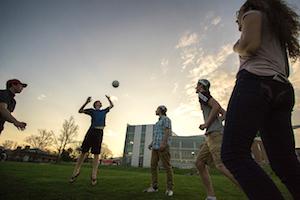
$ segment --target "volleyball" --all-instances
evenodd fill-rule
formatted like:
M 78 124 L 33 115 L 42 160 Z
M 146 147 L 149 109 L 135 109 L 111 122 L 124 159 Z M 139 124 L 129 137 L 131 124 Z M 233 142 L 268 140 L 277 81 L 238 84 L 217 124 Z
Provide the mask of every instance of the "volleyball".
M 115 80 L 112 82 L 112 86 L 116 88 L 119 87 L 119 81 Z

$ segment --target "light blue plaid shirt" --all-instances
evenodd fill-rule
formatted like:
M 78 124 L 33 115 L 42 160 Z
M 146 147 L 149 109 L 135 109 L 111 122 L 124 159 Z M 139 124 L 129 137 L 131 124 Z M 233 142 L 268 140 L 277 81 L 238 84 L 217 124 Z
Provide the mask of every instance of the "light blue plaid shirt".
M 153 142 L 152 145 L 152 149 L 157 150 L 160 148 L 160 145 L 163 140 L 164 136 L 164 132 L 165 128 L 166 128 L 170 129 L 170 133 L 172 132 L 171 121 L 167 116 L 162 116 L 158 119 L 160 120 L 154 125 Z M 168 141 L 168 145 L 170 142 L 170 138 Z

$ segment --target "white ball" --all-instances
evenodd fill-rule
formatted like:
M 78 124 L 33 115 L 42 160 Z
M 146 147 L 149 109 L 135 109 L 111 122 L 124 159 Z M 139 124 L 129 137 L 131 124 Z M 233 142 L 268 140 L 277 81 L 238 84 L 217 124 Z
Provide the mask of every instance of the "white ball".
M 112 82 L 112 86 L 116 88 L 119 87 L 119 81 L 115 80 Z

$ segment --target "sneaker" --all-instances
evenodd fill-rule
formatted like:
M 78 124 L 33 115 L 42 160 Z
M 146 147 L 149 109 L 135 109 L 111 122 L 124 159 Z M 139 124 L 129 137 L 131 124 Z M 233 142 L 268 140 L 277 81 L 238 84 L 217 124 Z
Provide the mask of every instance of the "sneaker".
M 152 186 L 150 187 L 145 189 L 143 192 L 151 193 L 156 192 L 158 192 L 158 188 L 153 188 Z
M 171 196 L 173 196 L 173 191 L 171 190 L 166 190 L 165 194 L 170 197 Z
M 77 180 L 76 179 L 80 174 L 80 172 L 76 173 L 78 174 L 72 175 L 73 176 L 69 179 L 69 183 L 73 183 Z
M 204 200 L 217 200 L 217 198 L 215 197 L 210 197 L 212 196 L 208 197 Z
M 91 185 L 94 186 L 97 184 L 97 178 L 92 178 L 91 176 Z

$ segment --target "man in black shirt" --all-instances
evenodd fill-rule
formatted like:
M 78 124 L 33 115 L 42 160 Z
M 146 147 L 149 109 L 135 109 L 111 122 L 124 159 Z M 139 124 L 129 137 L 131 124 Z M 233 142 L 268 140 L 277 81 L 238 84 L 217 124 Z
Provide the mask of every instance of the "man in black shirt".
M 26 126 L 26 123 L 18 121 L 11 113 L 15 110 L 16 102 L 14 98 L 15 94 L 20 93 L 22 92 L 23 88 L 27 87 L 27 85 L 16 79 L 11 79 L 6 82 L 6 90 L 0 90 L 0 135 L 4 128 L 4 124 L 6 121 L 12 123 L 20 130 L 24 130 Z

